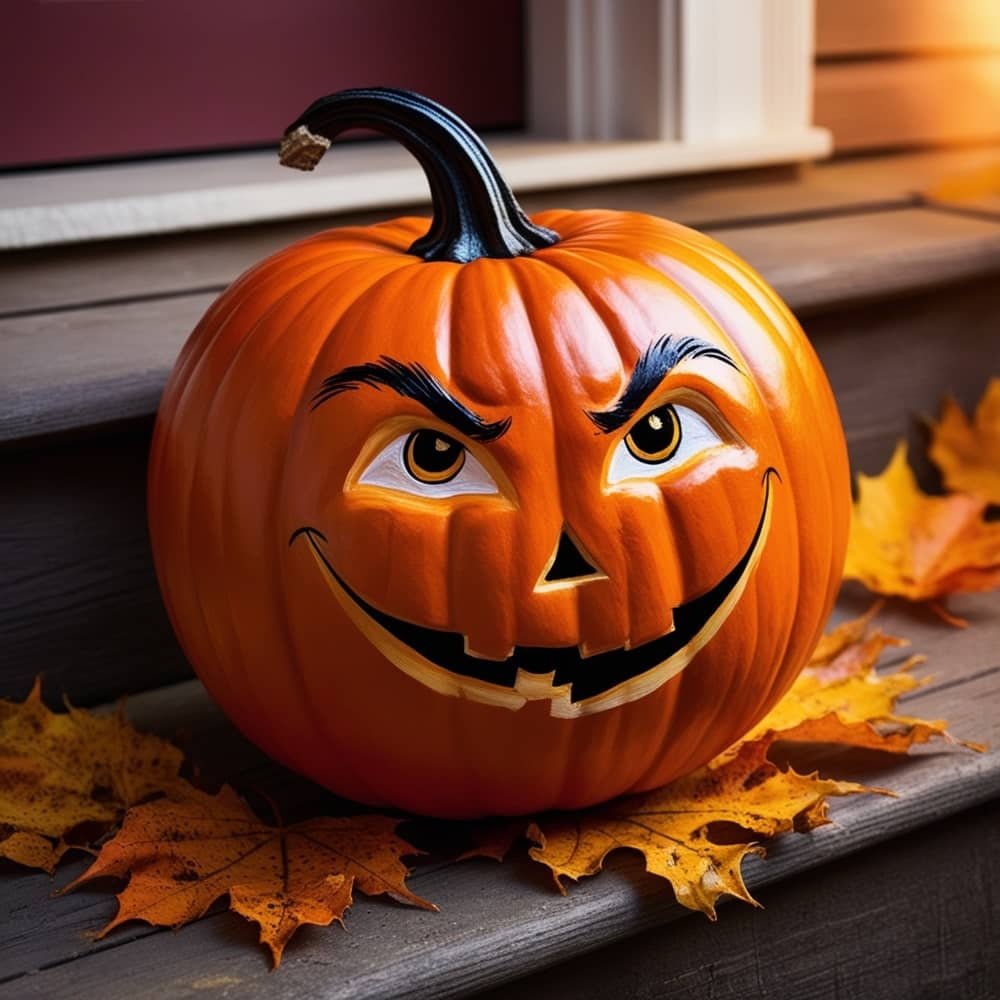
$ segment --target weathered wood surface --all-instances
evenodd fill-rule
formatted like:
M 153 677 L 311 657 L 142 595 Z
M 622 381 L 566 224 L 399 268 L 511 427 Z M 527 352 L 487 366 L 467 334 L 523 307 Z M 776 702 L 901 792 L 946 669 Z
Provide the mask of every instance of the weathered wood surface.
M 680 920 L 665 928 L 653 928 L 619 943 L 478 996 L 483 1000 L 566 1000 L 580 998 L 711 1000 L 863 998 L 869 1000 L 949 996 L 966 1000 L 993 1000 L 1000 995 L 1000 951 L 997 947 L 997 900 L 1000 896 L 1000 800 L 989 803 L 824 866 L 801 880 L 789 879 L 757 893 L 763 910 L 730 905 L 721 911 L 722 927 L 697 919 Z M 590 929 L 600 935 L 600 924 Z
M 432 997 L 462 995 L 522 977 L 669 922 L 674 927 L 658 932 L 664 954 L 655 965 L 665 978 L 680 969 L 695 987 L 712 975 L 753 976 L 752 955 L 780 954 L 776 941 L 761 948 L 759 915 L 724 906 L 718 926 L 701 927 L 702 917 L 688 914 L 627 854 L 617 857 L 607 874 L 572 887 L 565 899 L 554 892 L 547 874 L 520 854 L 502 866 L 486 861 L 430 866 L 414 875 L 413 890 L 440 904 L 441 914 L 429 914 L 361 898 L 347 917 L 349 931 L 304 930 L 288 950 L 280 974 L 270 975 L 251 926 L 232 915 L 216 913 L 173 935 L 135 923 L 98 942 L 84 936 L 114 913 L 114 899 L 94 888 L 54 899 L 47 894 L 82 868 L 69 862 L 55 879 L 5 868 L 1 895 L 10 913 L 0 929 L 0 989 L 13 996 L 201 995 L 363 997 Z M 836 873 L 813 875 L 807 871 L 1000 797 L 1000 750 L 986 754 L 942 750 L 873 770 L 871 757 L 851 762 L 850 775 L 892 788 L 901 798 L 862 797 L 833 803 L 834 825 L 777 841 L 767 862 L 749 861 L 745 869 L 752 892 L 782 883 L 774 914 L 784 939 L 829 944 L 831 964 L 845 963 L 841 976 L 822 981 L 817 960 L 783 956 L 787 976 L 795 966 L 813 976 L 800 995 L 826 998 L 851 981 L 849 956 L 874 973 L 873 956 L 860 947 L 870 937 L 851 924 L 860 911 L 931 931 L 951 942 L 947 919 L 953 901 L 912 918 L 884 897 L 894 878 L 875 862 L 855 865 L 843 886 Z M 930 655 L 921 672 L 933 675 L 934 682 L 904 699 L 905 713 L 950 719 L 955 734 L 997 744 L 1000 738 L 1000 608 L 994 594 L 956 603 L 975 623 L 962 632 L 897 603 L 883 612 L 884 625 L 912 639 L 912 650 Z M 329 797 L 268 761 L 234 732 L 194 682 L 138 696 L 129 705 L 135 723 L 179 738 L 210 779 L 232 778 L 237 787 L 271 793 L 295 815 L 331 804 Z M 975 882 L 985 848 L 957 820 L 954 839 L 945 825 L 928 842 L 928 850 L 949 853 L 963 862 L 950 869 L 951 899 L 990 889 Z M 594 959 L 588 979 L 595 995 L 616 996 L 622 970 Z M 931 995 L 939 995 L 953 977 L 948 965 L 920 967 Z M 868 601 L 854 588 L 842 600 L 837 615 L 853 614 Z M 762 995 L 737 978 L 721 996 Z M 830 920 L 840 920 L 855 948 L 830 937 Z M 883 858 L 904 857 L 904 845 L 918 841 L 895 841 Z M 639 940 L 640 958 L 657 952 L 651 937 Z M 541 995 L 516 982 L 508 995 Z M 819 931 L 810 940 L 805 915 Z M 876 961 L 891 970 L 893 960 L 879 955 Z M 848 995 L 893 995 L 862 990 Z M 721 952 L 705 968 L 714 945 Z
M 0 443 L 152 415 L 177 352 L 215 294 L 199 292 L 138 301 L 0 319 Z M 1000 222 L 925 209 L 904 209 L 746 227 L 711 229 L 712 234 L 735 249 L 761 271 L 793 309 L 805 315 L 848 302 L 900 294 L 1000 272 Z
M 173 635 L 160 599 L 151 560 L 146 523 L 145 486 L 149 426 L 131 432 L 98 437 L 80 443 L 66 442 L 50 448 L 24 450 L 4 456 L 0 485 L 0 696 L 22 696 L 39 670 L 82 703 L 162 685 L 190 673 Z

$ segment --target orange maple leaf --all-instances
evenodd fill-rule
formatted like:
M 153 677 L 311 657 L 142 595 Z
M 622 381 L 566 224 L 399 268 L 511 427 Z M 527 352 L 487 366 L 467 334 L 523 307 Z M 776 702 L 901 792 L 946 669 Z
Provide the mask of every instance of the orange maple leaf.
M 927 453 L 941 471 L 945 484 L 950 490 L 972 494 L 992 504 L 1000 504 L 1000 377 L 993 377 L 976 408 L 974 418 L 971 422 L 954 399 L 947 396 L 942 404 L 940 421 L 931 425 L 931 440 Z
M 95 862 L 65 890 L 108 875 L 130 880 L 119 896 L 119 912 L 99 933 L 101 937 L 127 920 L 143 920 L 153 925 L 178 927 L 200 917 L 220 897 L 228 893 L 231 910 L 260 925 L 260 940 L 270 951 L 275 968 L 279 965 L 285 945 L 301 924 L 327 925 L 342 918 L 351 901 L 354 886 L 367 895 L 387 894 L 404 903 L 431 910 L 437 907 L 412 893 L 405 884 L 409 871 L 400 860 L 403 855 L 420 853 L 395 833 L 401 819 L 372 814 L 341 818 L 321 817 L 289 826 L 273 826 L 263 823 L 232 789 L 225 787 L 215 796 L 191 788 L 184 799 L 155 801 L 129 810 L 119 833 L 103 847 Z
M 139 733 L 128 723 L 121 708 L 114 714 L 97 715 L 68 706 L 66 713 L 53 713 L 43 703 L 38 679 L 23 704 L 0 699 L 0 856 L 51 872 L 62 854 L 73 844 L 65 840 L 81 824 L 96 824 L 95 832 L 102 833 L 119 819 L 127 807 L 152 795 L 178 788 L 183 757 L 178 749 L 155 735 Z
M 741 875 L 741 864 L 748 853 L 763 853 L 753 838 L 810 830 L 827 822 L 828 797 L 884 790 L 781 769 L 767 757 L 776 742 L 833 744 L 903 754 L 914 744 L 940 737 L 952 742 L 942 721 L 924 721 L 894 714 L 897 697 L 922 685 L 909 671 L 920 658 L 912 657 L 892 672 L 877 673 L 875 666 L 884 649 L 904 645 L 906 641 L 869 629 L 878 604 L 860 618 L 843 623 L 823 637 L 805 670 L 775 709 L 744 738 L 705 767 L 658 790 L 625 798 L 601 807 L 532 824 L 527 835 L 536 842 L 529 855 L 549 867 L 563 892 L 562 878 L 577 879 L 600 872 L 608 854 L 619 848 L 633 848 L 643 853 L 647 870 L 669 880 L 680 903 L 714 918 L 717 898 L 726 893 L 752 903 Z M 713 825 L 721 823 L 746 831 L 743 839 L 721 843 L 713 838 Z M 968 749 L 983 750 L 978 744 L 965 743 Z
M 887 468 L 877 477 L 858 476 L 858 499 L 853 508 L 850 538 L 844 574 L 846 579 L 857 579 L 875 593 L 901 596 L 913 601 L 929 601 L 935 610 L 953 624 L 967 624 L 944 611 L 937 602 L 948 595 L 961 592 L 986 591 L 1000 585 L 1000 523 L 987 523 L 983 518 L 986 501 L 962 493 L 936 498 L 921 492 L 906 459 L 906 442 L 899 443 Z

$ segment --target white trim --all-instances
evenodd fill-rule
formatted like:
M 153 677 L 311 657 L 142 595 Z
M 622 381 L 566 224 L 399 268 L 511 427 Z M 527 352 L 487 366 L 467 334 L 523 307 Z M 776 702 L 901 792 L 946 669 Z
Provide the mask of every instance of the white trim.
M 529 126 L 534 134 L 577 141 L 626 139 L 671 140 L 677 137 L 675 92 L 678 0 L 528 0 Z
M 810 0 L 680 0 L 681 46 L 681 138 L 688 140 L 730 140 L 740 136 L 748 139 L 773 132 L 789 134 L 811 127 L 812 101 L 814 8 Z
M 278 167 L 276 153 L 261 152 L 15 174 L 0 178 L 0 250 L 200 229 L 354 210 L 424 203 L 429 200 L 425 177 L 410 156 L 395 144 L 373 142 L 337 146 L 314 174 L 305 175 Z M 489 142 L 499 165 L 515 193 L 718 169 L 739 168 L 819 158 L 831 152 L 829 132 L 816 128 L 790 135 L 768 135 L 750 142 L 606 142 L 578 143 L 533 140 L 529 137 L 502 138 Z

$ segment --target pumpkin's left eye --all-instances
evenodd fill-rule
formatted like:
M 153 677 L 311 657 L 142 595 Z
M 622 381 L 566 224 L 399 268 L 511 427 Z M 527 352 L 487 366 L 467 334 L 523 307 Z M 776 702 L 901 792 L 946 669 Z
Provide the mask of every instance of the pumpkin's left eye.
M 497 494 L 499 489 L 494 479 L 472 452 L 458 440 L 433 428 L 421 428 L 395 438 L 376 455 L 357 479 L 358 484 L 370 484 L 425 497 L 438 498 L 467 494 Z
M 612 484 L 628 479 L 655 478 L 663 474 L 668 468 L 680 465 L 701 452 L 722 443 L 722 438 L 704 417 L 689 407 L 673 404 L 665 404 L 642 415 L 633 424 L 613 452 L 608 471 L 608 482 Z

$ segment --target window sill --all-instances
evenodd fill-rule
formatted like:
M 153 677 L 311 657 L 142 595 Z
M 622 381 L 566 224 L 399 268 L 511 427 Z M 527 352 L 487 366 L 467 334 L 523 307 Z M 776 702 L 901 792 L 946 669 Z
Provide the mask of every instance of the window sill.
M 392 143 L 375 141 L 342 146 L 308 179 L 280 167 L 272 151 L 178 158 L 138 163 L 32 171 L 0 177 L 0 250 L 166 233 L 429 201 L 424 175 L 406 151 Z M 500 134 L 489 143 L 506 178 L 516 192 L 817 159 L 831 153 L 830 134 L 824 129 L 810 128 L 800 132 L 724 142 L 673 142 L 645 141 L 570 142 Z

